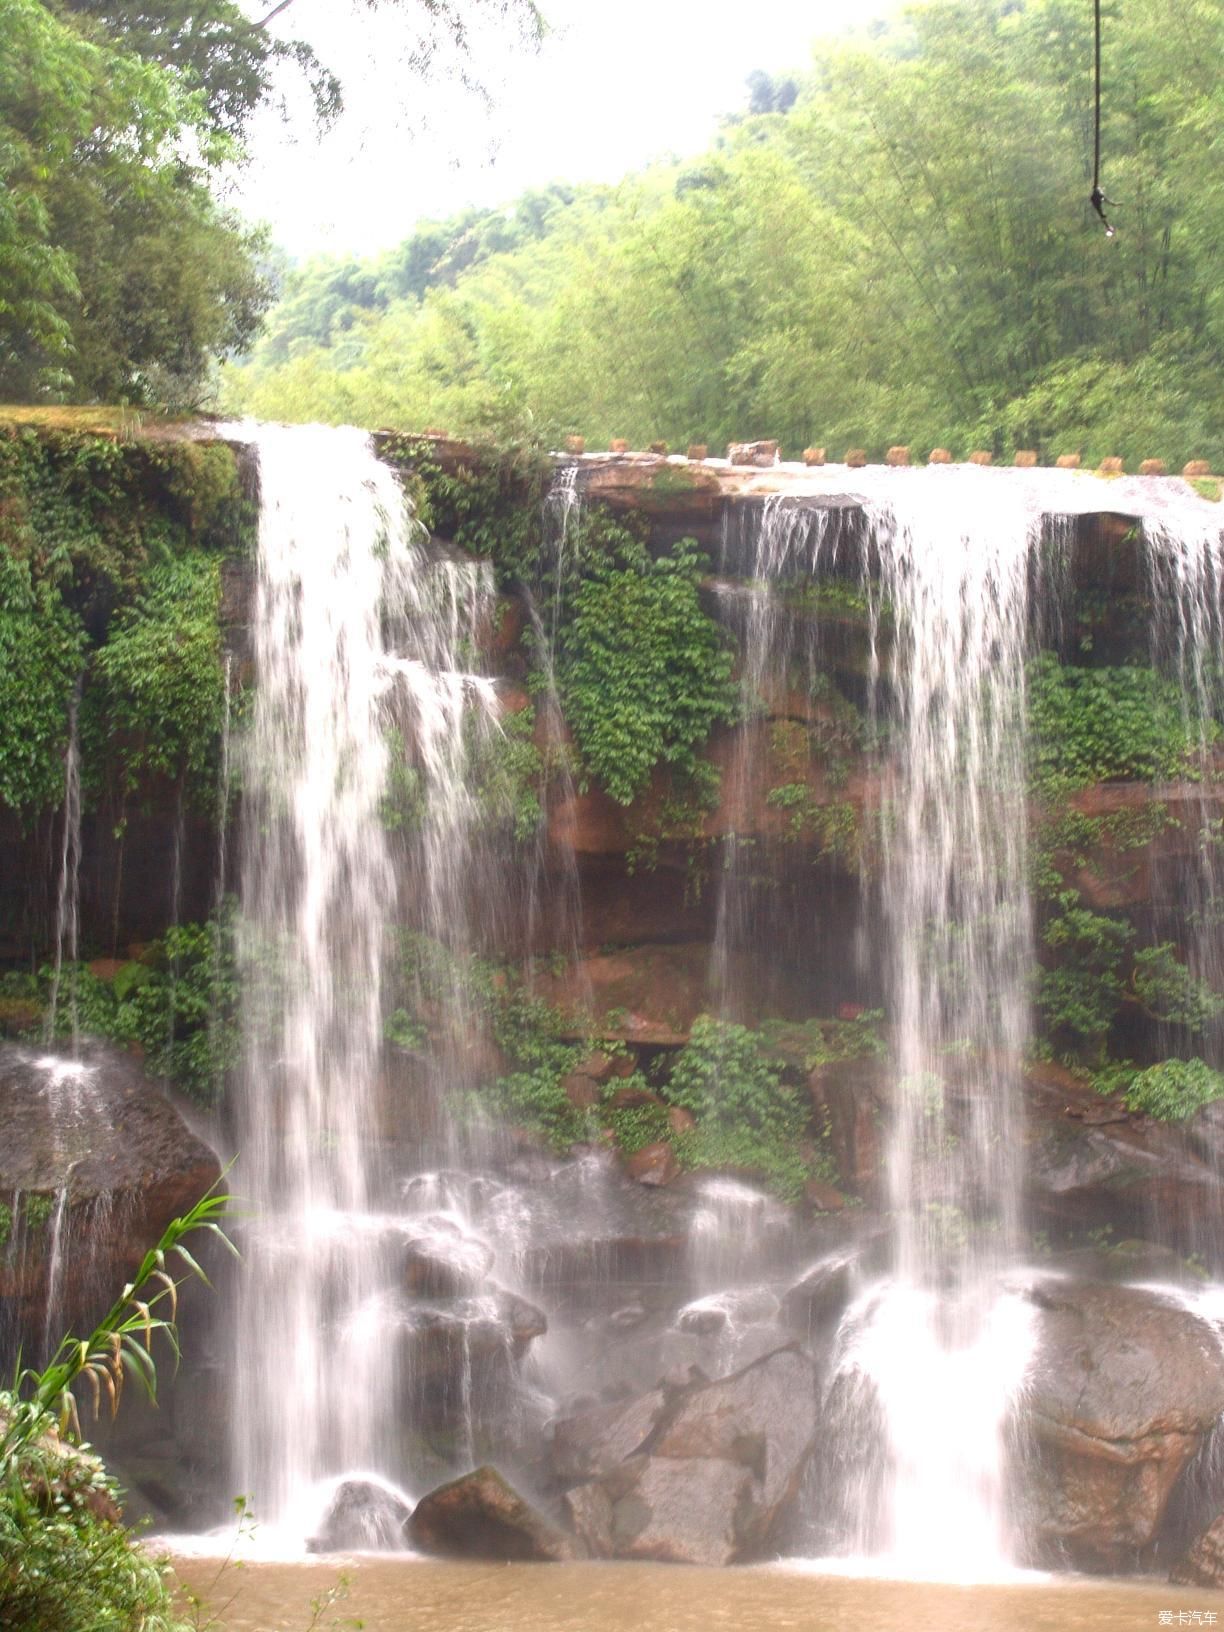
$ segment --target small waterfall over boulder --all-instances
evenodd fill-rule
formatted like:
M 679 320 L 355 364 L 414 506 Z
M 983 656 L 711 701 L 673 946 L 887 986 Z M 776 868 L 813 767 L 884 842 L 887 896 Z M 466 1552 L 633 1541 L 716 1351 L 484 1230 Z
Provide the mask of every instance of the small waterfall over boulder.
M 91 1040 L 75 1058 L 35 1045 L 0 1043 L 0 1099 L 5 1109 L 5 1134 L 0 1161 L 0 1343 L 14 1355 L 23 1344 L 26 1364 L 44 1363 L 66 1330 L 107 1308 L 129 1273 L 172 1218 L 186 1212 L 221 1175 L 215 1152 L 187 1128 L 179 1114 L 131 1056 Z

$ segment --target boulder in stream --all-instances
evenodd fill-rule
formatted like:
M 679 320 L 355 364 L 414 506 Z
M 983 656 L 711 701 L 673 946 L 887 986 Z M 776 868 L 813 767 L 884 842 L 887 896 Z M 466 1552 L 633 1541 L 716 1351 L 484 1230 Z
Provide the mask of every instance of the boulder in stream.
M 705 1564 L 745 1561 L 766 1555 L 793 1502 L 814 1447 L 817 1427 L 816 1367 L 806 1355 L 789 1346 L 771 1353 L 731 1376 L 711 1381 L 700 1376 L 677 1389 L 659 1391 L 558 1424 L 554 1433 L 553 1472 L 558 1479 L 586 1478 L 565 1500 L 567 1517 L 590 1551 L 616 1557 Z
M 57 1277 L 65 1324 L 105 1306 L 172 1219 L 188 1211 L 221 1175 L 217 1155 L 191 1131 L 159 1085 L 146 1076 L 138 1059 L 110 1046 L 88 1042 L 77 1059 L 33 1045 L 0 1043 L 0 1100 L 5 1110 L 4 1138 L 0 1146 L 0 1198 L 21 1198 L 7 1251 L 0 1256 L 0 1293 L 20 1326 L 29 1327 L 43 1318 L 53 1246 L 63 1250 Z
M 1172 1583 L 1219 1589 L 1224 1589 L 1224 1515 L 1221 1515 L 1200 1535 L 1187 1552 L 1172 1568 L 1169 1578 Z
M 1022 1412 L 1029 1454 L 1024 1480 L 1032 1551 L 1038 1559 L 1092 1571 L 1117 1571 L 1141 1564 L 1158 1539 L 1174 1484 L 1224 1409 L 1224 1352 L 1213 1328 L 1171 1296 L 1147 1288 L 1050 1281 L 1030 1293 L 1038 1308 L 1038 1339 Z
M 307 1550 L 314 1553 L 354 1550 L 384 1551 L 403 1549 L 406 1545 L 406 1526 L 412 1511 L 411 1504 L 393 1488 L 372 1479 L 348 1479 L 339 1484 L 334 1492 L 317 1530 L 307 1543 Z
M 793 1501 L 815 1442 L 818 1406 L 816 1368 L 810 1359 L 795 1348 L 778 1350 L 737 1373 L 684 1392 L 650 1448 L 655 1457 L 678 1460 L 720 1459 L 748 1469 L 754 1477 L 741 1494 L 736 1516 L 737 1557 L 750 1557 L 762 1554 L 786 1507 Z
M 753 1476 L 749 1467 L 716 1458 L 673 1459 L 656 1456 L 639 1456 L 622 1466 L 614 1487 L 605 1486 L 609 1497 L 615 1487 L 621 1492 L 611 1507 L 611 1538 L 614 1555 L 620 1558 L 716 1566 L 734 1562 L 741 1554 L 739 1516 L 751 1499 Z
M 486 1465 L 434 1489 L 417 1504 L 408 1527 L 414 1544 L 427 1552 L 500 1561 L 568 1561 L 583 1556 L 580 1543 L 545 1516 L 508 1483 L 496 1469 Z

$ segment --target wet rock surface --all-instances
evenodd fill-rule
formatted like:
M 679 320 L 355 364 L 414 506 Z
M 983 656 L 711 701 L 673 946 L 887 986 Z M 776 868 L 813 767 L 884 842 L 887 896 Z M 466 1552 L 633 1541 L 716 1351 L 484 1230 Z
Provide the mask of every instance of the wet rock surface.
M 1224 1226 L 1224 1190 L 1218 1178 L 1224 1156 L 1224 1111 L 1210 1104 L 1184 1123 L 1162 1122 L 1128 1112 L 1120 1098 L 1106 1098 L 1062 1067 L 1045 1062 L 1026 1070 L 1024 1134 L 1026 1187 L 1034 1219 L 1060 1229 L 1108 1227 L 1118 1235 L 1150 1237 L 1186 1250 L 1204 1252 L 1210 1263 L 1219 1256 Z
M 1193 1544 L 1185 1555 L 1172 1566 L 1169 1578 L 1172 1583 L 1220 1589 L 1224 1589 L 1224 1515 L 1220 1515 Z
M 598 1479 L 641 1448 L 652 1432 L 662 1414 L 665 1402 L 663 1392 L 655 1390 L 627 1403 L 618 1403 L 562 1420 L 555 1425 L 552 1438 L 551 1459 L 552 1472 L 560 1482 L 569 1484 Z
M 606 1545 L 614 1557 L 719 1564 L 763 1556 L 798 1492 L 817 1434 L 816 1366 L 795 1347 L 774 1351 L 731 1376 L 711 1381 L 689 1371 L 670 1388 L 557 1424 L 553 1444 L 553 1473 L 560 1480 L 587 1480 L 567 1493 L 567 1512 L 592 1551 Z
M 1021 1469 L 1031 1544 L 1038 1559 L 1096 1571 L 1134 1568 L 1158 1539 L 1174 1484 L 1224 1409 L 1224 1355 L 1215 1329 L 1167 1295 L 1143 1288 L 1054 1281 L 1035 1287 L 1030 1295 L 1038 1310 L 1037 1347 L 1021 1416 L 1030 1451 Z
M 191 1131 L 159 1085 L 146 1076 L 138 1060 L 116 1049 L 92 1042 L 82 1047 L 80 1060 L 33 1045 L 0 1043 L 0 1103 L 4 1108 L 4 1136 L 0 1144 L 0 1197 L 23 1197 L 8 1251 L 0 1256 L 0 1297 L 10 1299 L 19 1321 L 37 1318 L 43 1311 L 51 1250 L 57 1236 L 62 1249 L 64 1314 L 73 1314 L 101 1297 L 107 1303 L 172 1219 L 188 1211 L 221 1174 L 214 1151 Z
M 487 1244 L 454 1228 L 445 1232 L 435 1228 L 430 1234 L 409 1240 L 405 1252 L 405 1284 L 409 1291 L 424 1296 L 458 1297 L 470 1292 L 479 1286 L 492 1268 L 494 1256 Z
M 419 1502 L 412 1515 L 409 1531 L 412 1543 L 426 1552 L 503 1561 L 565 1561 L 582 1556 L 581 1544 L 527 1501 L 495 1468 L 485 1465 L 432 1491 Z
M 715 1566 L 732 1563 L 740 1554 L 739 1514 L 751 1498 L 753 1475 L 746 1466 L 714 1458 L 673 1459 L 642 1455 L 625 1464 L 615 1480 L 603 1488 L 611 1503 L 611 1536 L 613 1557 Z
M 735 1375 L 686 1392 L 651 1446 L 655 1456 L 683 1460 L 719 1458 L 751 1469 L 753 1480 L 738 1518 L 738 1548 L 748 1557 L 763 1549 L 786 1504 L 794 1499 L 815 1439 L 817 1424 L 817 1379 L 813 1361 L 796 1349 L 785 1349 L 764 1358 Z
M 824 1335 L 830 1337 L 859 1284 L 860 1272 L 857 1252 L 843 1251 L 832 1255 L 812 1266 L 785 1292 L 782 1303 L 783 1317 L 792 1328 L 808 1338 Z
M 315 1534 L 308 1542 L 308 1551 L 327 1552 L 354 1550 L 398 1550 L 406 1545 L 405 1528 L 412 1512 L 411 1504 L 385 1485 L 369 1480 L 352 1479 L 340 1484 L 331 1499 Z

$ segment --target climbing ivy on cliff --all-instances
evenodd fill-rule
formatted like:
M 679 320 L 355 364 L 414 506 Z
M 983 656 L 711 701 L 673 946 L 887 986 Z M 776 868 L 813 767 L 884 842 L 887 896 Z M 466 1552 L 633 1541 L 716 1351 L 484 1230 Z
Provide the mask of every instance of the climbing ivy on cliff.
M 699 755 L 714 726 L 734 719 L 738 697 L 731 682 L 732 656 L 722 629 L 701 607 L 698 584 L 705 563 L 693 540 L 681 540 L 668 555 L 652 560 L 643 545 L 622 529 L 606 528 L 598 549 L 588 547 L 583 556 L 583 575 L 567 593 L 565 616 L 558 634 L 557 675 L 566 717 L 573 729 L 584 773 L 619 803 L 627 806 L 644 791 L 656 766 L 664 765 L 677 777 L 691 781 L 703 776 Z
M 62 802 L 64 787 L 64 756 L 68 733 L 69 702 L 81 665 L 85 639 L 81 623 L 51 588 L 33 581 L 28 564 L 0 549 L 0 744 L 0 803 L 27 816 Z
M 676 1057 L 667 1087 L 668 1100 L 693 1114 L 697 1126 L 677 1138 L 677 1151 L 683 1166 L 758 1170 L 784 1199 L 796 1200 L 812 1170 L 800 1149 L 810 1116 L 799 1088 L 785 1081 L 783 1067 L 765 1053 L 760 1035 L 747 1027 L 703 1014 L 694 1021 L 689 1041 Z
M 245 551 L 251 520 L 232 449 L 220 444 L 122 442 L 109 435 L 14 424 L 0 430 L 0 801 L 28 820 L 62 802 L 70 699 L 78 679 L 87 802 L 109 790 L 117 813 L 127 798 L 157 776 L 179 782 L 197 805 L 208 806 L 215 788 L 213 769 L 224 707 L 220 619 L 220 558 Z
M 122 797 L 128 796 L 152 775 L 181 780 L 203 799 L 215 785 L 214 759 L 225 703 L 219 618 L 220 582 L 218 562 L 195 552 L 163 561 L 150 571 L 134 601 L 115 616 L 106 642 L 94 656 L 89 694 L 89 743 L 97 760 L 112 751 L 118 760 Z
M 1044 653 L 1029 665 L 1028 698 L 1031 762 L 1038 785 L 1075 786 L 1106 780 L 1156 781 L 1189 772 L 1191 755 L 1200 745 L 1199 722 L 1187 721 L 1182 690 L 1150 668 L 1135 666 L 1080 668 L 1061 665 L 1052 654 Z M 1202 722 L 1201 731 L 1210 742 L 1218 733 L 1213 721 Z
M 384 437 L 380 447 L 380 455 L 400 471 L 420 522 L 456 545 L 492 563 L 500 586 L 535 582 L 539 572 L 543 542 L 542 506 L 554 473 L 553 462 L 534 433 L 502 434 L 496 442 L 477 440 L 470 463 L 459 463 L 453 471 L 442 470 L 427 439 L 409 435 Z

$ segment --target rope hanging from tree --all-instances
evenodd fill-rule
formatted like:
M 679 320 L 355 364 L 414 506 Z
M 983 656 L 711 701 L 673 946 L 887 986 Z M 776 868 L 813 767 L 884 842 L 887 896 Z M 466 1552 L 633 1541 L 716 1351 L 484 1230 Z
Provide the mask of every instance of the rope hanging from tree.
M 1093 184 L 1090 201 L 1105 227 L 1106 236 L 1112 238 L 1116 232 L 1105 215 L 1105 206 L 1113 204 L 1103 193 L 1100 184 L 1101 134 L 1101 0 L 1094 0 L 1094 45 L 1095 49 L 1094 118 L 1094 157 Z

